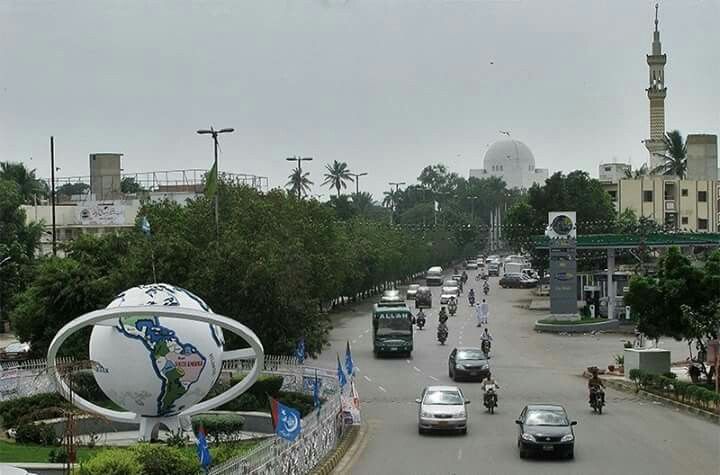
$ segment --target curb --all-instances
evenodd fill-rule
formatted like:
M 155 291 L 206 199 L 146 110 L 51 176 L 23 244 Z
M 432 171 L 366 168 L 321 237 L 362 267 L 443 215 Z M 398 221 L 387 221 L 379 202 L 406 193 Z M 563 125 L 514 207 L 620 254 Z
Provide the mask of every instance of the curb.
M 692 414 L 706 419 L 716 424 L 720 424 L 720 415 L 664 397 L 655 394 L 642 389 L 636 391 L 635 384 L 624 381 L 620 381 L 612 379 L 600 378 L 607 386 L 620 391 L 632 393 L 637 395 L 645 399 L 660 402 L 666 404 L 684 412 Z M 588 378 L 589 376 L 588 372 L 583 372 L 583 377 Z
M 310 472 L 313 475 L 328 475 L 332 473 L 335 468 L 351 446 L 356 442 L 359 431 L 358 426 L 351 426 L 344 436 L 339 445 L 319 463 L 317 467 Z
M 613 319 L 607 321 L 583 324 L 555 324 L 541 323 L 539 320 L 534 323 L 534 330 L 539 332 L 556 333 L 588 333 L 594 331 L 611 331 L 617 329 L 619 326 L 619 321 Z

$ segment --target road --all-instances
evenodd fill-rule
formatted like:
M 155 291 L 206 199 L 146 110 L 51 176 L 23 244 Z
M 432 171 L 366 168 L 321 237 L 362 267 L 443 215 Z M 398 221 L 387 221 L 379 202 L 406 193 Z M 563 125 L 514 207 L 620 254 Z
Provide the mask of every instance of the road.
M 356 377 L 363 417 L 369 428 L 367 445 L 351 471 L 357 475 L 396 474 L 608 474 L 629 473 L 638 475 L 718 473 L 720 462 L 720 429 L 706 420 L 657 405 L 629 394 L 607 389 L 607 405 L 602 415 L 594 415 L 587 404 L 586 381 L 579 376 L 586 366 L 610 364 L 613 354 L 622 352 L 622 335 L 563 336 L 534 333 L 531 324 L 543 314 L 524 309 L 530 298 L 530 290 L 500 289 L 497 278 L 491 278 L 489 329 L 494 336 L 492 370 L 500 385 L 499 406 L 493 416 L 485 413 L 479 383 L 453 383 L 448 376 L 447 357 L 453 346 L 479 345 L 480 329 L 476 325 L 465 297 L 470 286 L 466 287 L 457 316 L 449 320 L 450 335 L 446 346 L 439 345 L 435 337 L 440 288 L 433 287 L 433 312 L 425 331 L 415 331 L 415 349 L 411 358 L 376 359 L 373 354 L 370 328 L 372 303 L 365 303 L 334 316 L 330 349 L 322 353 L 319 364 L 330 367 L 336 365 L 336 351 L 342 357 L 347 339 L 351 342 L 354 359 L 359 371 Z M 575 460 L 520 459 L 516 448 L 517 426 L 513 423 L 524 405 L 531 402 L 552 402 L 564 404 L 572 419 L 577 419 Z M 467 435 L 418 435 L 416 399 L 424 386 L 434 384 L 458 384 L 472 402 L 469 406 L 469 427 Z M 670 340 L 662 344 L 673 351 L 673 359 L 683 359 L 688 347 Z M 470 285 L 480 289 L 471 274 Z

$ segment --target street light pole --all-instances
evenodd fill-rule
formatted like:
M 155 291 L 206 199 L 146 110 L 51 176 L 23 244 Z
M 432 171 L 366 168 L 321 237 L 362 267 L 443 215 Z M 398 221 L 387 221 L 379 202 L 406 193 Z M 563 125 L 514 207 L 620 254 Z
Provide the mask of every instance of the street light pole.
M 53 256 L 57 256 L 56 241 L 56 209 L 55 186 L 55 173 L 54 150 L 54 138 L 52 135 L 50 138 L 50 147 L 51 169 L 51 197 L 52 219 L 52 244 Z
M 393 220 L 394 220 L 393 216 L 396 208 L 396 201 L 397 195 L 399 192 L 399 186 L 407 184 L 404 182 L 389 182 L 390 187 L 394 186 L 396 187 L 395 191 L 395 195 L 393 195 L 392 200 L 393 207 L 392 208 L 390 218 L 390 223 L 393 224 Z
M 289 161 L 296 161 L 297 163 L 299 178 L 299 180 L 302 180 L 302 174 L 301 161 L 311 161 L 314 159 L 311 157 L 304 157 L 296 156 L 294 157 L 287 157 L 286 160 Z M 298 188 L 297 192 L 299 201 L 301 198 L 302 190 L 302 182 L 298 183 Z
M 362 173 L 349 173 L 349 175 L 354 177 L 355 178 L 356 188 L 356 195 L 360 194 L 359 193 L 359 179 L 360 177 L 368 175 L 367 171 Z
M 203 129 L 197 130 L 197 134 L 210 134 L 212 138 L 214 146 L 214 164 L 216 189 L 214 199 L 215 215 L 216 235 L 219 239 L 219 194 L 217 190 L 219 173 L 218 164 L 218 150 L 219 146 L 218 141 L 218 135 L 224 133 L 230 133 L 234 132 L 234 128 L 224 128 L 216 131 L 211 125 L 210 129 Z

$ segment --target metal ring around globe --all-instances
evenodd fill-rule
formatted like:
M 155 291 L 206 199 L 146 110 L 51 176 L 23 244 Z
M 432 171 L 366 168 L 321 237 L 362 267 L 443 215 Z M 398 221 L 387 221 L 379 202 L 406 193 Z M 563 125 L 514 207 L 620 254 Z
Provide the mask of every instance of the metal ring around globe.
M 216 325 L 237 335 L 250 345 L 250 348 L 232 351 L 223 353 L 222 361 L 234 359 L 254 359 L 254 363 L 249 373 L 239 382 L 223 393 L 208 400 L 197 404 L 179 413 L 178 416 L 188 416 L 209 410 L 230 401 L 244 392 L 257 380 L 264 365 L 264 349 L 259 339 L 249 328 L 230 318 L 221 315 L 183 307 L 157 306 L 129 306 L 108 308 L 87 313 L 73 320 L 61 328 L 50 344 L 47 356 L 47 366 L 55 369 L 57 353 L 63 342 L 73 334 L 83 328 L 100 324 L 113 319 L 129 315 L 149 315 L 157 317 L 187 319 Z M 129 411 L 116 411 L 104 408 L 90 402 L 75 393 L 72 398 L 72 402 L 81 409 L 101 415 L 115 421 L 137 423 L 144 417 Z M 59 375 L 57 371 L 52 371 L 53 375 L 63 396 L 70 401 L 71 390 Z

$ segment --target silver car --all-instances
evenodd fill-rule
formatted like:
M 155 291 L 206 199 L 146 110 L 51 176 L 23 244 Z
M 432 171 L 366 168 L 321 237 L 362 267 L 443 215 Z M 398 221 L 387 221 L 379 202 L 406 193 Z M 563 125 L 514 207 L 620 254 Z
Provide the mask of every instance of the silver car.
M 420 398 L 415 401 L 419 405 L 418 418 L 418 430 L 421 435 L 429 430 L 458 431 L 466 435 L 468 420 L 466 405 L 471 402 L 466 400 L 461 390 L 456 386 L 428 386 L 423 391 Z
M 451 298 L 454 297 L 457 299 L 459 298 L 459 288 L 455 286 L 451 287 L 447 286 L 442 288 L 442 291 L 440 301 L 441 305 L 445 305 L 448 304 Z

